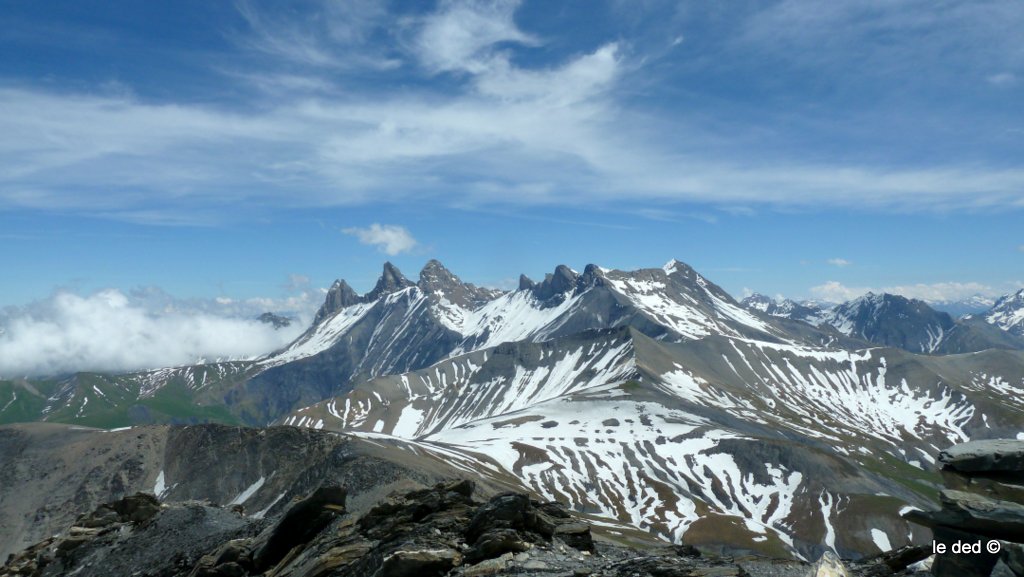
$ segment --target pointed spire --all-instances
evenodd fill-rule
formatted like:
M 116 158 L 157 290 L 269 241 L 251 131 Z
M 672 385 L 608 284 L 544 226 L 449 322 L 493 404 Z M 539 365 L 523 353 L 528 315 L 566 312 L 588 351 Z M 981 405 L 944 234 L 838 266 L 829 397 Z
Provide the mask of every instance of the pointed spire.
M 432 259 L 426 263 L 419 275 L 419 280 L 417 284 L 422 291 L 429 293 L 435 291 L 458 286 L 462 284 L 461 280 L 447 269 L 442 263 L 435 259 Z
M 316 324 L 340 310 L 361 302 L 362 300 L 354 290 L 348 285 L 346 281 L 339 279 L 334 282 L 328 291 L 323 305 L 319 309 L 314 318 L 314 324 Z
M 383 267 L 382 275 L 378 280 L 373 290 L 364 297 L 364 301 L 375 301 L 385 295 L 393 293 L 409 287 L 414 286 L 392 263 L 386 262 Z

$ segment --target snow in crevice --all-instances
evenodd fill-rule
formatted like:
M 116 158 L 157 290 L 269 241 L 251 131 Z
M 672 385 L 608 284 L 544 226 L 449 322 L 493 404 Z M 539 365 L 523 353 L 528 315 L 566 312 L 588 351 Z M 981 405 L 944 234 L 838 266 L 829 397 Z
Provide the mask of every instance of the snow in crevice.
M 262 487 L 266 480 L 262 475 L 260 478 L 244 490 L 229 502 L 227 505 L 237 505 L 244 504 L 249 499 Z
M 157 476 L 153 490 L 153 494 L 158 498 L 161 498 L 167 490 L 165 474 L 162 469 Z

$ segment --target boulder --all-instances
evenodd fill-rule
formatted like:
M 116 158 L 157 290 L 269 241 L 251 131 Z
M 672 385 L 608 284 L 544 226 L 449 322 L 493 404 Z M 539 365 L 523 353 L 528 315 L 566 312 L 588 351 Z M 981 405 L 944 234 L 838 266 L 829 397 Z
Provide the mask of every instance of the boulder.
M 998 500 L 962 491 L 944 490 L 939 494 L 943 509 L 937 515 L 941 524 L 952 527 L 957 527 L 983 536 L 1017 541 L 1024 538 L 1024 505 L 1007 501 Z
M 951 469 L 963 472 L 1024 472 L 1024 440 L 997 439 L 973 441 L 953 446 L 940 453 L 939 460 Z
M 573 548 L 582 551 L 594 552 L 595 548 L 589 524 L 578 522 L 568 522 L 557 525 L 554 532 L 554 536 Z
M 941 472 L 943 482 L 947 488 L 981 494 L 996 499 L 1024 503 L 1024 473 L 964 473 L 945 467 Z
M 401 549 L 390 554 L 384 559 L 379 571 L 376 575 L 380 577 L 434 577 L 446 574 L 450 570 L 462 563 L 462 556 L 456 551 L 446 548 L 437 549 Z
M 1001 561 L 1004 564 L 1014 577 L 1024 577 L 1024 545 L 1017 543 L 1012 543 L 1002 542 Z
M 483 577 L 496 574 L 501 573 L 508 567 L 514 557 L 511 553 L 507 553 L 498 557 L 492 559 L 488 559 L 465 568 L 463 575 L 466 577 Z
M 532 547 L 531 543 L 523 538 L 521 534 L 514 529 L 506 528 L 492 529 L 479 536 L 472 546 L 466 553 L 466 559 L 471 562 L 475 562 L 496 557 L 510 552 L 515 553 L 527 551 Z
M 810 569 L 807 577 L 850 577 L 849 573 L 837 555 L 831 551 L 826 551 Z
M 509 493 L 494 497 L 487 503 L 481 506 L 471 520 L 465 534 L 467 543 L 475 543 L 483 534 L 498 529 L 526 530 L 535 528 L 537 524 L 536 513 L 527 494 Z
M 989 577 L 1000 556 L 988 553 L 984 548 L 980 554 L 946 554 L 936 555 L 932 567 L 932 574 L 936 577 Z M 975 542 L 980 538 L 976 535 L 947 527 L 940 527 L 934 529 L 934 539 L 940 543 L 951 544 L 958 541 Z
M 336 486 L 318 488 L 312 495 L 292 505 L 269 531 L 265 543 L 254 556 L 254 569 L 259 573 L 277 564 L 296 546 L 307 542 L 323 530 L 338 514 L 343 513 L 346 497 L 346 490 Z
M 883 552 L 874 559 L 884 565 L 889 569 L 891 573 L 898 573 L 910 566 L 926 559 L 932 555 L 932 548 L 929 546 L 905 546 L 894 550 Z

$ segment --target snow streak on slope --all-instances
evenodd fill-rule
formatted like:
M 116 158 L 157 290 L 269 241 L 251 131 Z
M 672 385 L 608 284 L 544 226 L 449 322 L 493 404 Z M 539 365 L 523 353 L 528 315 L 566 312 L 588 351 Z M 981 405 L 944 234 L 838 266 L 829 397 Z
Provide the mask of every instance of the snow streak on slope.
M 283 351 L 271 355 L 261 361 L 262 366 L 276 366 L 317 354 L 329 348 L 338 342 L 344 334 L 368 312 L 375 303 L 361 303 L 340 310 L 327 320 L 315 326 L 308 332 L 300 337 Z
M 329 428 L 357 429 L 388 433 L 405 438 L 411 438 L 476 420 L 515 411 L 572 392 L 625 380 L 636 373 L 630 340 L 619 337 L 582 343 L 566 349 L 540 345 L 528 346 L 524 349 L 508 346 L 466 355 L 439 363 L 427 369 L 403 375 L 378 379 L 361 386 L 341 400 L 334 399 L 297 412 L 286 420 L 285 424 L 300 424 L 311 412 L 319 416 L 326 410 Z M 530 358 L 528 363 L 516 364 L 509 361 L 518 357 Z
M 566 293 L 564 300 L 555 306 L 545 307 L 529 290 L 521 290 L 505 294 L 466 315 L 462 326 L 457 329 L 467 340 L 452 353 L 453 356 L 474 350 L 489 348 L 505 342 L 524 341 L 544 341 L 565 322 L 572 310 L 580 301 L 582 294 L 571 295 Z
M 732 323 L 766 334 L 782 336 L 777 330 L 741 307 L 728 302 L 710 290 L 706 281 L 698 274 L 695 281 L 705 303 L 674 284 L 671 277 L 662 275 L 660 271 L 644 271 L 629 274 L 609 270 L 604 276 L 614 289 L 659 324 L 669 328 L 686 339 L 697 339 L 713 334 L 741 336 Z M 669 263 L 665 268 L 671 274 L 677 271 Z M 646 278 L 639 273 L 650 273 Z
M 722 390 L 680 366 L 664 375 L 666 385 L 675 388 L 678 394 L 707 406 L 718 407 L 752 422 L 795 430 L 802 434 L 828 440 L 838 449 L 849 451 L 863 446 L 863 438 L 873 438 L 883 442 L 896 454 L 905 443 L 953 444 L 969 440 L 963 427 L 974 416 L 975 408 L 963 394 L 937 382 L 925 387 L 912 387 L 906 380 L 889 377 L 886 359 L 880 349 L 853 352 L 829 351 L 744 340 L 730 339 L 731 347 L 723 356 L 726 365 L 743 387 Z
M 1014 384 L 1010 382 L 1002 376 L 981 372 L 972 374 L 972 380 L 969 388 L 978 391 L 988 391 L 1003 395 L 1010 399 L 1020 400 L 1017 404 L 1024 408 L 1024 378 L 1021 382 Z
M 694 499 L 709 504 L 717 511 L 744 519 L 747 529 L 757 534 L 774 533 L 785 542 L 792 542 L 784 521 L 790 514 L 795 495 L 801 483 L 801 473 L 765 462 L 762 482 L 740 467 L 731 454 L 715 450 L 722 439 L 742 439 L 734 433 L 710 426 L 704 419 L 657 404 L 620 398 L 613 385 L 600 389 L 589 389 L 582 397 L 553 399 L 525 410 L 471 423 L 429 435 L 425 440 L 444 443 L 493 458 L 543 496 L 568 502 L 577 509 L 598 508 L 606 516 L 644 528 L 652 529 L 678 542 L 691 524 L 700 517 Z
M 139 398 L 145 398 L 151 396 L 158 390 L 174 380 L 179 380 L 189 389 L 195 391 L 201 390 L 210 384 L 242 374 L 250 368 L 252 361 L 231 361 L 209 364 L 205 364 L 183 367 L 177 367 L 158 369 L 132 375 L 128 382 L 136 383 L 140 386 L 139 391 Z

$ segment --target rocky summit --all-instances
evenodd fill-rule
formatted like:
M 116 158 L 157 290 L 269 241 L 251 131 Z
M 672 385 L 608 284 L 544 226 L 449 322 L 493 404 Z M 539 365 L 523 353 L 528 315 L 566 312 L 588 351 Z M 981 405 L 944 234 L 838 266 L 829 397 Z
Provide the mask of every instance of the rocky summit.
M 221 507 L 204 500 L 162 504 L 152 495 L 139 493 L 101 506 L 79 518 L 67 529 L 9 557 L 0 571 L 0 577 L 54 577 L 71 574 L 86 577 L 329 577 L 478 577 L 497 575 L 580 577 L 790 577 L 877 576 L 903 574 L 910 556 L 893 568 L 894 555 L 847 567 L 831 553 L 815 564 L 703 556 L 691 547 L 626 546 L 618 532 L 597 530 L 558 503 L 537 501 L 522 493 L 502 493 L 482 502 L 475 497 L 473 481 L 453 480 L 386 498 L 359 515 L 347 508 L 345 488 L 325 485 L 291 503 L 273 519 L 247 515 L 242 507 Z

